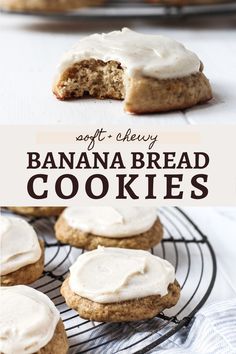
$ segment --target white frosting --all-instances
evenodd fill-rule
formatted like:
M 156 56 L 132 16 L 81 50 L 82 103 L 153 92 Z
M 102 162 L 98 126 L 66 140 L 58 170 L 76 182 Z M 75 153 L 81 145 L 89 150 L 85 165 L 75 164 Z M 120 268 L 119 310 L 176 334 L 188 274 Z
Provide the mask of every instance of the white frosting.
M 32 226 L 28 224 L 25 220 L 17 217 L 1 216 L 0 214 L 0 245 L 1 249 L 0 268 L 0 276 L 5 275 L 15 271 L 29 264 L 37 262 L 41 256 L 41 250 L 37 236 Z
M 116 208 L 110 207 L 69 207 L 64 211 L 63 216 L 69 226 L 87 233 L 91 233 L 100 236 L 112 238 L 116 238 L 131 237 L 147 231 L 153 226 L 157 218 L 156 208 L 144 207 L 127 207 L 123 208 L 117 207 Z
M 105 34 L 94 34 L 82 39 L 72 50 L 65 54 L 58 70 L 62 73 L 69 67 L 79 61 L 93 58 L 107 62 L 111 60 L 119 61 L 129 76 L 144 76 L 162 79 L 183 77 L 199 71 L 200 65 L 200 61 L 196 54 L 188 50 L 180 43 L 170 38 L 159 35 L 139 34 L 127 28 L 124 28 L 120 31 L 115 31 Z
M 158 295 L 163 296 L 167 294 L 169 284 L 174 282 L 175 278 L 175 273 L 174 268 L 169 262 L 142 250 L 133 250 L 114 248 L 108 248 L 100 247 L 93 251 L 85 253 L 78 257 L 77 261 L 71 266 L 70 271 L 69 285 L 73 292 L 83 297 L 99 303 L 110 303 L 128 300 L 137 298 L 141 298 L 152 295 Z
M 6 287 L 0 287 L 0 352 L 7 354 L 28 354 L 35 353 L 49 343 L 53 336 L 59 319 L 59 313 L 58 311 L 50 299 L 42 293 L 30 287 L 19 285 L 20 286 Z

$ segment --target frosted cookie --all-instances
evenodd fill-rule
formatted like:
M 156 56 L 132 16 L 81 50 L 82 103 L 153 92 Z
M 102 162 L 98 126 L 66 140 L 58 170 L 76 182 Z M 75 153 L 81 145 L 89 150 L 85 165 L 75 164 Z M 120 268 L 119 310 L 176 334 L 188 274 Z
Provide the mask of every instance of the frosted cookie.
M 85 253 L 78 257 L 77 261 L 71 266 L 69 278 L 66 279 L 62 285 L 61 292 L 68 306 L 76 310 L 82 318 L 88 319 L 101 322 L 111 322 L 134 321 L 142 320 L 152 318 L 165 309 L 174 306 L 178 301 L 180 294 L 180 288 L 175 278 L 175 272 L 173 267 L 170 263 L 143 250 L 131 250 L 115 248 L 106 248 L 100 247 L 96 250 Z
M 27 216 L 44 217 L 57 216 L 61 214 L 61 213 L 64 209 L 64 207 L 8 207 L 8 209 L 19 214 Z
M 49 11 L 57 12 L 69 10 L 78 9 L 83 7 L 98 6 L 103 4 L 105 0 L 0 0 L 0 8 L 7 10 L 18 11 L 42 11 L 51 12 Z
M 63 323 L 60 318 L 59 313 L 52 301 L 44 294 L 30 287 L 20 285 L 11 287 L 1 287 L 0 290 L 0 353 L 11 354 L 9 353 L 20 354 L 66 354 L 68 349 L 67 339 Z
M 65 54 L 59 67 L 59 71 L 55 81 L 53 91 L 58 99 L 80 98 L 87 95 L 101 99 L 105 98 L 124 99 L 124 110 L 131 113 L 148 113 L 184 109 L 207 101 L 213 97 L 208 79 L 203 74 L 203 66 L 197 55 L 187 49 L 181 44 L 165 36 L 141 34 L 125 28 L 121 31 L 116 31 L 106 34 L 94 34 L 83 39 L 72 50 Z
M 36 233 L 31 225 L 22 219 L 16 217 L 0 216 L 0 246 L 1 250 L 0 265 L 0 284 L 7 286 L 21 284 L 29 284 L 37 280 L 42 274 L 44 267 L 44 242 L 38 240 Z
M 163 236 L 163 229 L 155 208 L 135 207 L 116 208 L 110 207 L 70 207 L 65 209 L 55 224 L 55 231 L 56 237 L 60 242 L 69 244 L 73 246 L 90 250 L 97 248 L 98 245 L 110 247 L 114 247 L 140 249 L 149 249 L 159 243 Z

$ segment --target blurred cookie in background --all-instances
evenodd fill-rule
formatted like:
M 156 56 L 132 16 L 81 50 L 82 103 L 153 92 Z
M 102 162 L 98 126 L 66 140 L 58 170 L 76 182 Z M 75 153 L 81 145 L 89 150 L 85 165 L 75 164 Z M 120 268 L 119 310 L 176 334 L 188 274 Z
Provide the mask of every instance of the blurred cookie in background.
M 58 216 L 61 214 L 64 209 L 64 207 L 8 207 L 8 209 L 16 213 L 26 216 L 45 217 Z
M 7 10 L 23 12 L 27 11 L 32 12 L 38 11 L 47 12 L 57 12 L 70 10 L 93 6 L 98 6 L 103 4 L 105 0 L 0 0 L 0 8 Z

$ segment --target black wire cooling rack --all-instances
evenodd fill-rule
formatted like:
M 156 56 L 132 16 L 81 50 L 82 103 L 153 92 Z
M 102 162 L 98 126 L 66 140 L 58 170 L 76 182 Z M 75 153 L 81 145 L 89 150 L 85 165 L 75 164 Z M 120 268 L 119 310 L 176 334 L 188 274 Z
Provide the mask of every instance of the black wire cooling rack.
M 180 329 L 188 326 L 192 318 L 207 300 L 213 288 L 216 276 L 216 259 L 212 247 L 207 238 L 185 212 L 178 208 L 160 208 L 159 214 L 164 227 L 164 238 L 161 244 L 152 249 L 152 253 L 169 260 L 175 267 L 177 279 L 181 286 L 181 295 L 180 300 L 176 306 L 162 313 L 151 320 L 126 323 L 97 323 L 81 319 L 75 311 L 68 308 L 63 298 L 60 294 L 60 287 L 67 275 L 69 267 L 83 250 L 74 248 L 68 245 L 63 245 L 55 241 L 54 232 L 54 218 L 31 218 L 27 219 L 34 227 L 39 236 L 45 243 L 45 268 L 43 276 L 36 282 L 32 286 L 50 297 L 60 312 L 68 337 L 70 349 L 69 354 L 86 353 L 96 354 L 103 353 L 113 354 L 118 353 L 129 353 L 143 354 L 160 345 L 164 342 L 168 344 L 170 337 L 175 336 Z
M 165 5 L 163 0 L 156 3 L 152 3 L 148 0 L 105 0 L 103 5 L 96 7 L 89 7 L 71 11 L 67 11 L 62 13 L 50 12 L 39 12 L 35 11 L 27 12 L 21 12 L 21 14 L 28 15 L 32 15 L 48 17 L 62 20 L 66 20 L 70 19 L 75 20 L 90 20 L 88 19 L 97 20 L 114 19 L 116 18 L 125 20 L 126 19 L 141 19 L 176 18 L 188 16 L 217 15 L 231 15 L 236 13 L 236 5 L 235 0 L 218 0 L 214 2 L 210 0 L 205 0 L 205 4 L 186 5 L 187 3 L 191 4 L 191 0 L 182 6 Z M 7 12 L 6 10 L 1 12 Z

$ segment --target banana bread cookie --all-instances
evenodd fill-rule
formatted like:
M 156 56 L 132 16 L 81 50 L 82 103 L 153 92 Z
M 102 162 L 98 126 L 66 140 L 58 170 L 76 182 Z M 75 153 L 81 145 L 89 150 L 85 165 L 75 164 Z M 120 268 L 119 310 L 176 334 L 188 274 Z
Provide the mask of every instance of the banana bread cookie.
M 60 318 L 59 312 L 51 300 L 44 294 L 32 288 L 22 285 L 8 287 L 0 287 L 0 304 L 1 308 L 0 315 L 0 353 L 13 353 L 36 354 L 66 354 L 68 350 L 68 345 L 67 338 L 62 320 Z
M 25 220 L 16 217 L 0 216 L 0 241 L 1 249 L 0 272 L 0 281 L 1 285 L 8 286 L 22 284 L 29 284 L 37 280 L 42 275 L 44 267 L 44 242 L 38 240 L 37 236 L 32 226 L 28 224 Z
M 116 31 L 106 34 L 95 34 L 83 39 L 70 51 L 63 58 L 53 87 L 53 91 L 57 98 L 63 100 L 73 98 L 80 98 L 88 95 L 97 98 L 111 98 L 120 100 L 124 99 L 124 111 L 137 114 L 159 112 L 184 109 L 207 101 L 212 98 L 211 88 L 208 80 L 203 73 L 203 65 L 196 54 L 188 50 L 181 44 L 167 37 L 155 35 L 140 34 L 125 28 L 121 31 Z
M 23 12 L 29 11 L 36 12 L 36 11 L 40 12 L 58 12 L 77 9 L 86 7 L 95 6 L 99 6 L 103 4 L 105 0 L 0 0 L 0 8 L 7 10 Z
M 19 214 L 27 216 L 43 217 L 58 216 L 59 216 L 64 209 L 64 207 L 8 207 L 8 209 Z
M 123 208 L 101 207 L 71 207 L 66 208 L 55 224 L 55 231 L 56 237 L 60 242 L 69 244 L 76 247 L 91 250 L 97 248 L 99 244 L 100 246 L 140 249 L 150 249 L 159 243 L 163 236 L 163 228 L 155 208 L 129 207 Z
M 152 318 L 165 309 L 174 306 L 178 301 L 180 294 L 180 288 L 175 278 L 175 274 L 173 266 L 168 262 L 145 251 L 139 250 L 132 250 L 113 248 L 105 248 L 101 247 L 96 250 L 82 254 L 70 269 L 70 276 L 64 282 L 61 289 L 61 292 L 66 301 L 67 305 L 77 311 L 82 318 L 102 322 L 120 322 L 144 320 Z

